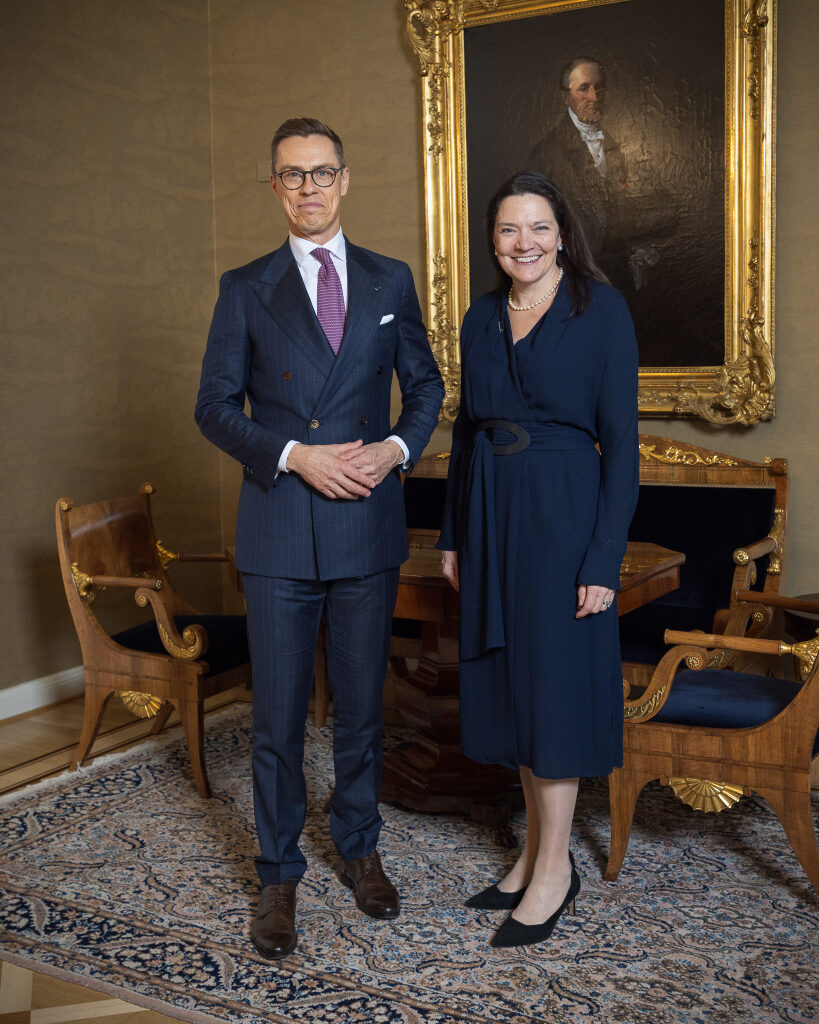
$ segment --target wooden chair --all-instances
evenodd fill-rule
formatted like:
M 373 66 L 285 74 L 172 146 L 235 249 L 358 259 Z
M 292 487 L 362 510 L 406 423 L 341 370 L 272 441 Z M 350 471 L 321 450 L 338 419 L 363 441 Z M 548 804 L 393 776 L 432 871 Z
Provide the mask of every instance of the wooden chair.
M 665 651 L 662 635 L 666 629 L 707 631 L 712 633 L 737 632 L 729 626 L 732 596 L 736 591 L 756 589 L 767 595 L 777 595 L 783 585 L 788 506 L 788 473 L 785 459 L 772 459 L 756 462 L 657 435 L 640 434 L 640 484 L 638 506 L 629 531 L 631 540 L 648 541 L 686 554 L 678 590 L 620 618 L 621 655 L 624 675 L 634 686 L 646 686 Z M 752 635 L 762 635 L 767 625 L 761 615 L 747 626 Z M 734 652 L 726 652 L 726 660 L 734 657 Z
M 210 695 L 250 683 L 250 665 L 244 616 L 200 615 L 175 592 L 164 571 L 170 561 L 228 561 L 227 555 L 175 555 L 165 549 L 155 536 L 150 507 L 151 484 L 143 484 L 138 494 L 76 507 L 65 497 L 56 504 L 56 527 L 63 582 L 82 652 L 85 680 L 84 721 L 72 768 L 87 760 L 109 698 L 119 691 L 127 705 L 142 717 L 157 716 L 152 732 L 160 732 L 174 708 L 178 711 L 187 740 L 197 791 L 204 797 L 210 796 L 203 751 L 203 702 Z M 107 588 L 133 589 L 136 604 L 153 612 L 153 619 L 111 636 L 92 611 L 92 602 Z
M 815 889 L 819 891 L 819 853 L 811 814 L 810 765 L 819 748 L 819 638 L 796 644 L 745 636 L 671 631 L 665 633 L 666 642 L 676 644 L 662 658 L 647 689 L 635 699 L 626 691 L 623 765 L 610 775 L 611 841 L 606 880 L 616 879 L 625 855 L 636 801 L 642 788 L 653 779 L 671 787 L 679 799 L 701 811 L 722 811 L 756 790 L 774 809 L 800 862 Z M 721 668 L 725 652 L 797 656 L 804 667 L 802 682 Z M 741 611 L 748 622 L 767 597 L 749 591 L 733 610 L 737 629 Z M 819 611 L 819 605 L 779 596 L 774 603 L 796 610 Z

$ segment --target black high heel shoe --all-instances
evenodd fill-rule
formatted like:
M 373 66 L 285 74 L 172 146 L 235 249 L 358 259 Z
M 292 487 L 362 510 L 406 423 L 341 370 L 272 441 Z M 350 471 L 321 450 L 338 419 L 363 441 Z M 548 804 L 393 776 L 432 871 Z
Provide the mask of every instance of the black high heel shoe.
M 572 915 L 575 913 L 575 899 L 581 888 L 580 878 L 576 870 L 574 859 L 570 852 L 571 870 L 570 885 L 565 898 L 556 911 L 543 924 L 527 925 L 515 919 L 510 915 L 503 923 L 493 937 L 490 944 L 495 948 L 529 945 L 544 941 L 550 937 L 561 915 L 567 908 Z
M 526 887 L 514 892 L 506 892 L 499 889 L 496 885 L 492 885 L 466 900 L 464 904 L 466 907 L 482 909 L 513 909 L 519 905 L 526 890 Z

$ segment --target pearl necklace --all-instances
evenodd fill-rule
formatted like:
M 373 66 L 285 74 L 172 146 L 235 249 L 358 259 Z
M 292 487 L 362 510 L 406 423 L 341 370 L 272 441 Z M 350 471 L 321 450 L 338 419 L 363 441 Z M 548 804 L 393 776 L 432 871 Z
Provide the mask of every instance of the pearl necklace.
M 563 267 L 558 268 L 558 273 L 554 284 L 549 291 L 536 301 L 528 305 L 519 306 L 514 304 L 512 300 L 512 293 L 514 285 L 511 286 L 509 291 L 508 302 L 510 308 L 515 311 L 527 311 L 537 306 L 545 301 L 555 293 L 564 275 Z

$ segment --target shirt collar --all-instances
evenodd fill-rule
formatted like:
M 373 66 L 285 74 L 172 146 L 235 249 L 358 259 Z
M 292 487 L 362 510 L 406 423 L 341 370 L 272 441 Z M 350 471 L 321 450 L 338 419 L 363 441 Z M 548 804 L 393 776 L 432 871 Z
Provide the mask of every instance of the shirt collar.
M 604 132 L 597 125 L 582 123 L 570 107 L 567 108 L 569 116 L 584 140 L 604 140 Z
M 289 243 L 294 256 L 299 266 L 303 265 L 317 245 L 314 241 L 297 236 L 290 232 L 289 237 Z M 340 227 L 338 233 L 331 239 L 325 243 L 321 247 L 329 250 L 336 259 L 346 262 L 346 243 Z

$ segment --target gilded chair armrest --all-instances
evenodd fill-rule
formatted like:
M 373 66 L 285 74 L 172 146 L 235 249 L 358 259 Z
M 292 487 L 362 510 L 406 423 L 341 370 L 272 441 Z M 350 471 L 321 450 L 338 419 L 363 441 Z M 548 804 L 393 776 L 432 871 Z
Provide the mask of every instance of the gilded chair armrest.
M 646 689 L 639 697 L 631 700 L 626 697 L 624 701 L 624 719 L 629 722 L 640 723 L 650 720 L 664 705 L 671 691 L 674 678 L 681 664 L 685 662 L 688 668 L 698 670 L 706 666 L 707 660 L 707 653 L 701 644 L 695 641 L 680 646 L 676 646 L 667 651 L 658 664 Z M 692 636 L 704 636 L 704 634 L 685 634 Z
M 171 562 L 233 562 L 232 555 L 226 551 L 219 553 L 180 553 L 172 551 L 165 546 L 161 539 L 157 538 L 155 542 L 156 553 L 162 567 L 163 572 L 166 571 Z
M 188 553 L 180 552 L 177 559 L 181 562 L 231 562 L 232 558 L 226 553 Z
M 193 624 L 185 627 L 180 636 L 173 618 L 169 612 L 161 594 L 147 588 L 140 588 L 135 595 L 135 601 L 141 607 L 151 606 L 159 634 L 166 651 L 176 659 L 189 661 L 199 659 L 207 650 L 208 641 L 206 631 L 201 625 Z

